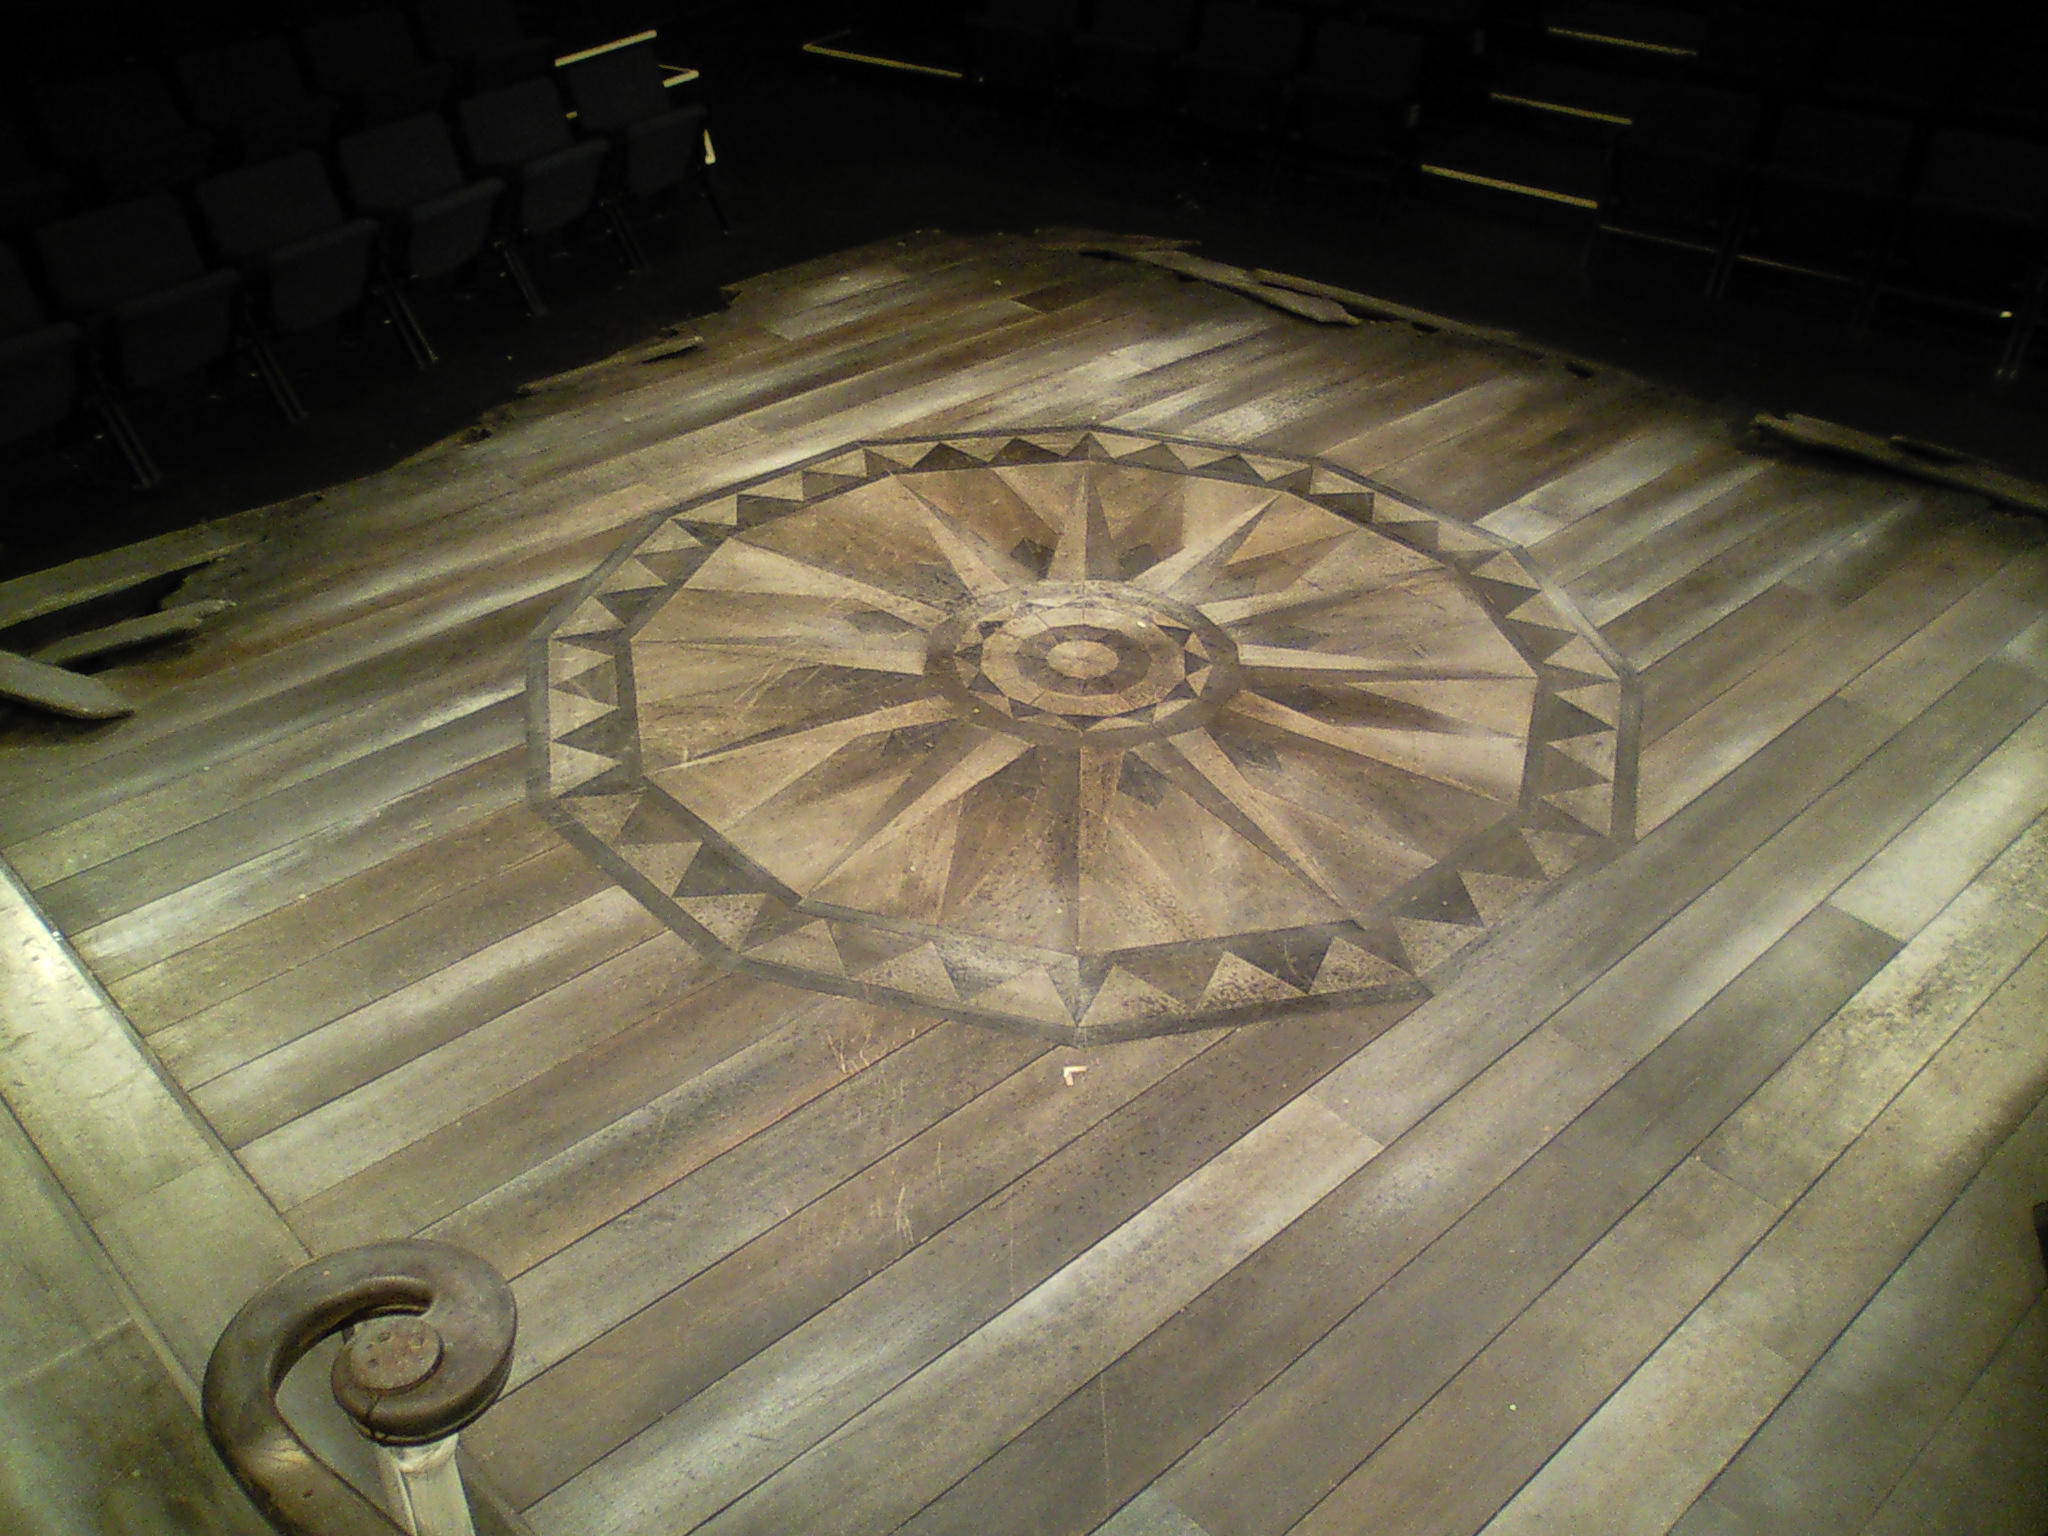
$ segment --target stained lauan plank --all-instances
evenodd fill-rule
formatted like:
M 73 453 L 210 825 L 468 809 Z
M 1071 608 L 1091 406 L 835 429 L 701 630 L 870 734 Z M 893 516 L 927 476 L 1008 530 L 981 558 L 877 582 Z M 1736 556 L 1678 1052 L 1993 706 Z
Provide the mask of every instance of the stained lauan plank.
M 1797 913 L 1826 893 L 1893 830 L 1906 823 L 1932 798 L 1921 777 L 1936 762 L 1945 763 L 1950 783 L 1982 754 L 1965 728 L 2006 713 L 2000 678 L 1988 676 L 1949 702 L 1946 719 L 1930 717 L 1856 776 L 1853 789 L 1831 796 L 1737 870 L 1547 1025 L 1603 1060 L 1627 1060 L 1663 1049 L 1657 1039 L 1718 975 L 1729 957 L 1739 962 L 1752 951 L 1754 927 L 1766 943 L 1785 921 L 1769 908 Z M 1209 1531 L 1265 1530 L 1252 1505 L 1280 1498 L 1280 1490 L 1318 1481 L 1309 1470 L 1275 1481 L 1260 1501 L 1229 1491 L 1258 1476 L 1258 1468 L 1312 1458 L 1338 1431 L 1293 1438 L 1279 1429 L 1313 1421 L 1319 1403 L 1351 1402 L 1355 1394 L 1333 1384 L 1346 1362 L 1341 1357 L 1319 1374 L 1310 1369 L 1321 1344 L 1176 1470 L 1163 1491 Z M 1866 966 L 1857 983 L 1888 956 L 1895 941 L 1857 922 L 1845 941 Z M 1793 965 L 1767 1012 L 1797 1012 L 1801 965 Z M 1721 1107 L 1674 1156 L 1674 1162 L 1768 1074 L 1767 1070 Z M 1684 1119 L 1668 1105 L 1654 1119 L 1661 1126 Z M 1822 995 L 1824 966 L 1813 965 L 1812 995 Z M 1710 1058 L 1725 1063 L 1739 1053 L 1725 1046 Z M 1542 1209 L 1546 1202 L 1516 1202 L 1525 1215 Z M 1825 1012 L 1807 1023 L 1808 1031 L 1824 1022 Z
M 1724 434 L 1696 420 L 1660 421 L 1654 418 L 1638 425 L 1613 446 L 1531 488 L 1479 520 L 1481 528 L 1529 549 L 1552 540 L 1587 518 L 1639 496 L 1647 486 L 1659 486 L 1662 503 L 1669 506 L 1669 492 L 1680 485 L 1698 486 L 1705 468 L 1708 482 L 1746 466 L 1739 459 L 1730 470 L 1731 451 Z M 1562 576 L 1562 569 L 1545 558 L 1545 567 Z
M 1909 514 L 1913 504 L 1904 501 L 1873 510 L 1848 501 L 1814 509 L 1808 517 L 1780 521 L 1718 554 L 1615 620 L 1607 629 L 1615 644 L 1640 665 L 1649 665 L 1715 623 L 1748 598 L 1786 581 L 1861 535 L 1874 521 Z
M 1649 743 L 1727 691 L 1804 636 L 1833 613 L 1862 596 L 1879 583 L 1899 576 L 1947 526 L 1939 512 L 1923 507 L 1902 507 L 1897 514 L 1866 525 L 1675 647 L 1665 650 L 1671 635 L 1642 642 L 1661 651 L 1642 674 L 1644 693 L 1644 741 Z
M 275 1203 L 284 1209 L 355 1173 L 551 1068 L 559 1061 L 631 1026 L 651 1011 L 708 983 L 703 962 L 666 930 L 516 1008 L 268 1133 L 239 1150 L 240 1160 Z
M 1637 818 L 1639 832 L 1651 830 L 1769 740 L 1942 613 L 1947 606 L 1990 578 L 2005 563 L 2001 554 L 1964 535 L 1944 543 L 1947 560 L 1917 562 L 1848 606 L 1664 736 L 1641 755 Z
M 1808 921 L 1608 1089 L 1467 1215 L 1400 1270 L 1159 1481 L 1158 1492 L 1213 1536 L 1284 1532 L 1665 1176 L 1698 1140 L 1888 955 L 1894 946 L 1859 923 L 1836 916 Z M 1355 1508 L 1320 1529 L 1357 1528 Z M 1482 1256 L 1506 1252 L 1515 1262 L 1486 1264 Z
M 1551 1447 L 1511 1444 L 1492 1457 L 1493 1435 L 1458 1437 L 1472 1409 L 1502 1410 L 1472 1381 L 1504 1368 L 1519 1383 L 1554 1375 L 1514 1438 L 1568 1435 L 1720 1278 L 1687 1265 L 1634 1280 L 1643 1290 L 1630 1309 L 1630 1336 L 1589 1354 L 1571 1334 L 1596 1334 L 1617 1298 L 1612 1282 L 1562 1304 L 1547 1294 L 1600 1267 L 1591 1250 L 1605 1236 L 1640 1247 L 1647 1239 L 1613 1230 L 1680 1169 L 1697 1143 L 1893 953 L 1893 940 L 1822 907 L 1656 1049 L 1468 1217 L 1302 1357 L 1270 1390 L 1286 1392 L 1293 1376 L 1331 1407 L 1360 1400 L 1346 1387 L 1376 1377 L 1372 1408 L 1341 1424 L 1306 1402 L 1292 1414 L 1314 1452 L 1274 1446 L 1282 1462 L 1263 1472 L 1201 1448 L 1163 1482 L 1162 1491 L 1212 1532 L 1286 1530 L 1317 1501 L 1303 1534 L 1358 1528 L 1360 1513 L 1397 1486 L 1404 1494 L 1389 1525 L 1402 1532 L 1476 1530 L 1541 1462 Z M 1736 1206 L 1736 1231 L 1760 1236 L 1767 1214 L 1710 1185 L 1690 1219 L 1696 1227 Z M 1448 1455 L 1465 1463 L 1433 1502 L 1413 1498 L 1422 1467 L 1440 1468 Z M 1422 1317 L 1442 1314 L 1449 1295 L 1459 1296 L 1454 1321 L 1417 1332 Z M 1506 1248 L 1518 1261 L 1488 1271 L 1477 1255 Z M 1227 1487 L 1233 1465 L 1251 1486 Z M 1695 1265 L 1706 1245 L 1685 1248 Z M 1664 1224 L 1687 1217 L 1656 1211 Z M 1279 1508 L 1254 1509 L 1261 1495 Z M 1729 1266 L 1742 1254 L 1722 1249 Z
M 1372 425 L 1325 450 L 1324 456 L 1340 466 L 1368 476 L 1430 447 L 1503 418 L 1528 403 L 1553 399 L 1564 387 L 1557 378 L 1526 370 L 1493 375 Z
M 1004 1193 L 919 1246 L 878 1277 L 767 1348 L 539 1504 L 542 1517 L 600 1529 L 651 1520 L 686 1530 L 803 1451 L 1114 1229 L 1268 1115 L 1373 1027 L 1361 1019 L 1348 1030 L 1325 1022 L 1276 1024 L 1236 1033 L 1033 1169 Z M 987 1261 L 991 1241 L 1006 1255 L 1000 1269 Z
M 1914 938 L 1956 894 L 2048 808 L 2048 713 L 2038 714 L 2011 733 L 1989 756 L 1891 841 L 1832 898 L 1834 904 L 1903 940 Z
M 1566 521 L 1562 515 L 1535 508 L 1542 521 L 1525 524 L 1544 570 L 1567 582 L 1731 494 L 1772 467 L 1772 461 L 1744 453 L 1739 447 L 1709 439 L 1707 446 L 1677 463 L 1664 473 L 1598 507 L 1579 513 L 1577 498 L 1565 510 L 1579 514 Z M 1501 519 L 1504 528 L 1516 514 L 1514 504 L 1489 517 Z
M 41 888 L 219 816 L 260 795 L 285 789 L 512 696 L 517 686 L 495 661 L 484 668 L 471 668 L 451 678 L 429 677 L 407 695 L 374 697 L 366 706 L 262 748 L 224 758 L 198 773 L 5 849 L 7 858 L 30 889 Z
M 1780 1145 L 1772 1137 L 1799 1138 L 1805 1116 L 1829 1122 L 1855 1098 L 1872 1107 L 1906 1081 L 2048 931 L 2048 917 L 2011 910 L 2014 892 L 2039 875 L 2039 846 L 2008 860 L 1960 903 L 1941 933 L 1898 954 L 1775 1074 L 1763 1092 L 1719 1128 L 1703 1149 L 1604 1241 L 1633 1249 L 1638 1256 L 1622 1264 L 1588 1254 L 1604 1280 L 1569 1274 L 1303 1523 L 1303 1532 L 1336 1530 L 1371 1507 L 1390 1531 L 1475 1531 L 1763 1235 L 1798 1191 L 1798 1180 L 1758 1180 L 1717 1154 L 1721 1147 Z M 1712 1227 L 1689 1240 L 1658 1245 L 1654 1234 L 1675 1220 L 1696 1228 L 1704 1217 Z M 1756 1529 L 1823 1529 L 1806 1519 L 1780 1518 Z M 1722 1254 L 1722 1268 L 1703 1272 L 1695 1267 L 1703 1251 Z M 1816 1142 L 1817 1165 L 1841 1145 L 1824 1133 Z M 1836 1088 L 1838 1077 L 1865 1078 L 1861 1091 Z M 1564 1394 L 1558 1388 L 1584 1371 L 1584 1388 Z M 1649 1261 L 1647 1244 L 1681 1259 Z M 1617 1350 L 1617 1333 L 1633 1332 L 1634 1348 Z M 1821 1479 L 1794 1479 L 1781 1486 L 1820 1486 Z M 2015 1248 L 2027 1224 L 2011 1221 Z M 1652 1235 L 1638 1238 L 1627 1229 L 1640 1223 Z
M 1704 1532 L 1798 1530 L 1820 1536 L 1850 1536 L 1862 1529 L 2041 1294 L 2039 1247 L 2031 1230 L 2037 1171 L 2048 1154 L 2048 1111 L 2038 1107 L 1996 1153 L 1861 1312 L 1674 1527 L 1674 1536 L 1703 1536 Z
M 1203 1290 L 1375 1155 L 1380 1146 L 1310 1094 L 1292 1101 L 902 1385 L 700 1528 L 720 1533 L 784 1531 L 797 1524 L 822 1534 L 889 1528 L 959 1477 Z M 847 1476 L 855 1466 L 894 1467 L 888 1479 Z M 1077 1341 L 1066 1350 L 1047 1350 L 1046 1338 L 1063 1332 Z M 943 1437 L 929 1431 L 942 1416 L 951 1428 Z
M 803 1112 L 802 1122 L 753 1138 L 649 1203 L 649 1215 L 671 1215 L 670 1274 L 697 1264 L 706 1266 L 512 1393 L 476 1445 L 525 1503 L 538 1498 L 648 1427 L 687 1398 L 897 1260 L 1213 1044 L 1213 1036 L 1176 1034 L 1097 1054 L 1067 1049 L 1032 1054 L 1014 1071 L 923 1126 L 863 1112 L 858 1096 L 838 1092 Z M 566 1403 L 588 1404 L 573 1426 L 535 1447 L 532 1426 L 558 1420 Z M 878 1088 L 888 1085 L 898 1068 L 894 1056 L 870 1069 Z M 792 1211 L 782 1207 L 784 1193 L 816 1197 Z
M 1388 1146 L 1378 1161 L 1002 1454 L 926 1517 L 929 1530 L 964 1529 L 1013 1504 L 1039 1511 L 1032 1529 L 1086 1531 L 1104 1515 L 1092 1480 L 1061 1484 L 1077 1490 L 1072 1503 L 1042 1481 L 1048 1447 L 1076 1440 L 1075 1420 L 1096 1414 L 1099 1393 L 1120 1423 L 1113 1468 L 1101 1485 L 1110 1507 L 1144 1487 L 1346 1314 L 1351 1305 L 1429 1246 L 1613 1081 L 1634 1051 L 1654 1048 L 1660 1031 L 1674 1030 L 1860 862 L 1859 849 L 1875 846 L 1970 765 L 1974 749 L 1952 740 L 1953 726 L 2000 706 L 1994 678 L 1952 713 L 1879 750 L 1837 786 L 1819 760 L 1829 752 L 1869 753 L 1874 740 L 1839 720 L 1840 745 L 1825 748 L 1819 719 L 1759 756 L 1742 776 L 1754 787 L 1813 774 L 1819 799 L 1740 864 L 1738 880 L 1712 849 L 1746 817 L 1766 810 L 1754 788 L 1733 780 L 1664 836 L 1561 897 L 1547 924 L 1530 924 L 1528 954 L 1493 953 L 1484 965 L 1327 1080 L 1322 1093 Z M 1724 940 L 1721 916 L 1695 902 L 1679 924 L 1657 925 L 1704 886 L 1713 886 L 1725 907 L 1744 912 L 1775 903 L 1775 915 Z M 1511 1047 L 1494 1060 L 1475 1019 L 1501 1029 Z M 1546 925 L 1580 952 L 1533 948 Z M 1486 984 L 1491 966 L 1518 980 L 1515 992 L 1497 993 Z M 1593 980 L 1552 1027 L 1530 1029 Z M 1680 870 L 1699 875 L 1679 892 L 1657 890 Z M 1594 1033 L 1603 1019 L 1628 1023 L 1625 1039 Z M 1482 1053 L 1470 1068 L 1456 1060 L 1468 1040 Z M 1430 1187 L 1423 1199 L 1403 1170 L 1413 1167 Z M 1206 1344 L 1220 1333 L 1234 1339 L 1227 1353 Z M 1668 938 L 1661 949 L 1640 947 L 1648 933 Z M 1559 992 L 1531 991 L 1532 976 Z M 1148 1405 L 1180 1404 L 1170 1416 Z
M 525 1277 L 528 1291 L 567 1294 L 550 1276 L 577 1271 L 595 1253 L 627 1297 L 648 1282 L 633 1267 L 634 1242 L 657 1238 L 659 1223 L 644 1224 L 628 1214 L 725 1150 L 860 1071 L 859 1062 L 880 1060 L 937 1026 L 934 1016 L 873 1008 L 850 998 L 806 997 L 773 1014 L 760 1006 L 779 999 L 772 985 L 749 981 L 725 987 L 707 1002 L 707 1016 L 715 1020 L 721 1005 L 738 1015 L 752 1009 L 761 1020 L 747 1043 L 708 1068 L 449 1215 L 434 1230 L 491 1255 L 508 1274 Z M 628 1303 L 619 1294 L 596 1300 L 584 1295 L 582 1327 Z M 553 1362 L 530 1336 L 525 1361 Z M 571 1260 L 562 1253 L 580 1242 L 589 1247 Z M 552 1265 L 548 1275 L 526 1276 L 545 1260 Z
M 1485 1528 L 1498 1536 L 1562 1526 L 1591 1533 L 1667 1528 L 1678 1519 L 1923 1236 L 1969 1178 L 2035 1106 L 2048 1064 L 2048 1043 L 2034 1023 L 2037 998 L 2020 1008 L 1987 1007 L 1941 1051 L 1701 1305 Z M 1924 1171 L 1914 1179 L 1900 1177 L 1907 1165 Z M 1869 1219 L 1880 1200 L 1887 1219 Z
M 171 1024 L 141 1024 L 161 1059 L 189 1086 L 208 1080 L 416 984 L 586 900 L 609 885 L 589 861 L 567 847 L 558 847 L 469 885 L 404 920 L 385 923 L 325 954 L 313 953 L 280 974 Z
M 102 981 L 111 983 L 236 926 L 293 904 L 302 892 L 316 891 L 525 801 L 524 748 L 493 757 L 383 805 L 359 822 L 338 824 L 71 936 Z
M 472 952 L 425 978 L 206 1078 L 195 1072 L 184 1080 L 201 1112 L 231 1147 L 246 1143 L 436 1049 L 653 936 L 660 926 L 626 893 L 615 888 L 600 891 L 503 940 Z
M 389 927 L 478 883 L 487 883 L 532 858 L 560 850 L 560 834 L 522 805 L 514 805 L 426 845 L 396 850 L 381 864 L 319 889 L 303 892 L 289 906 L 229 927 L 209 939 L 110 983 L 109 992 L 145 1034 L 175 1024 L 378 930 Z
M 522 700 L 506 697 L 303 783 L 252 799 L 203 823 L 122 856 L 64 878 L 38 892 L 39 901 L 59 923 L 83 929 L 95 926 L 326 828 L 370 814 L 375 808 L 506 750 L 521 738 L 523 723 Z
M 1378 473 L 1395 489 L 1424 498 L 1430 504 L 1455 516 L 1476 520 L 1523 493 L 1594 456 L 1645 424 L 1669 425 L 1673 418 L 1670 402 L 1625 376 L 1609 375 L 1590 381 L 1571 380 L 1578 387 L 1542 407 L 1530 404 L 1501 421 L 1461 435 L 1384 466 Z
M 2048 1299 L 2039 1299 L 2009 1335 L 1991 1364 L 1864 1529 L 1868 1536 L 1958 1536 L 1990 1527 L 2012 1533 L 2032 1531 L 2048 1516 L 2048 1410 Z

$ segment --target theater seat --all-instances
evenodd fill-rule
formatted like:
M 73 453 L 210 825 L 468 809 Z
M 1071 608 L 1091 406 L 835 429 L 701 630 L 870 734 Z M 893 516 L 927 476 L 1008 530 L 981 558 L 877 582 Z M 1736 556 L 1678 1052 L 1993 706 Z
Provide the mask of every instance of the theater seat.
M 504 183 L 493 177 L 466 179 L 443 120 L 435 114 L 421 114 L 347 136 L 336 146 L 336 158 L 353 205 L 382 224 L 381 259 L 396 302 L 405 316 L 400 326 L 421 367 L 438 359 L 401 292 L 405 284 L 444 275 L 474 259 L 485 248 Z
M 70 412 L 78 396 L 78 355 L 82 331 L 76 323 L 47 320 L 12 250 L 0 245 L 0 443 L 12 443 L 54 425 Z
M 533 313 L 545 313 L 545 306 L 513 241 L 555 233 L 592 210 L 610 148 L 603 139 L 577 139 L 570 129 L 559 94 L 551 81 L 539 78 L 501 88 L 461 103 L 457 111 L 458 123 L 471 163 L 504 179 L 508 191 L 500 210 L 506 260 Z

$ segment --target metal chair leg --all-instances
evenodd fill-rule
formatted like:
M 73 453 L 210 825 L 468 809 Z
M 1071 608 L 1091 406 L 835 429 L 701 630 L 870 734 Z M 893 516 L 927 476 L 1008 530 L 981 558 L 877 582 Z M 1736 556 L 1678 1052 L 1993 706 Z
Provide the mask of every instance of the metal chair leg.
M 304 421 L 309 414 L 298 396 L 290 378 L 267 338 L 259 333 L 252 332 L 244 338 L 244 344 L 285 420 L 292 425 Z
M 650 265 L 621 200 L 615 196 L 607 196 L 601 203 L 613 234 L 617 240 L 630 270 L 636 273 L 646 271 Z
M 127 464 L 139 490 L 153 490 L 163 486 L 166 477 L 147 448 L 124 404 L 111 390 L 102 387 L 95 390 L 94 403 L 111 437 Z
M 416 367 L 423 372 L 438 363 L 439 358 L 398 283 L 388 278 L 379 285 L 379 294 Z
M 536 318 L 546 316 L 550 311 L 542 298 L 522 254 L 510 240 L 501 239 L 494 242 L 494 246 L 507 272 L 517 287 L 530 315 Z
M 1994 375 L 1999 382 L 2011 382 L 2019 377 L 2034 334 L 2039 327 L 2045 296 L 2048 296 L 2048 271 L 2037 275 L 2010 326 Z

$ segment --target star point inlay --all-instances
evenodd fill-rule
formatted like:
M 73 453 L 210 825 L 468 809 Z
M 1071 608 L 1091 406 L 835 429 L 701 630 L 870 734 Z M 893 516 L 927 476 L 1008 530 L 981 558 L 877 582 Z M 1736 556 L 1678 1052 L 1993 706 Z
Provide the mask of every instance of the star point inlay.
M 1323 465 L 1091 428 L 856 446 L 764 483 L 667 512 L 602 568 L 543 634 L 536 661 L 536 797 L 558 823 L 682 934 L 728 963 L 781 979 L 1074 1040 L 1117 1038 L 1409 993 L 1519 904 L 1628 828 L 1631 677 L 1505 545 Z

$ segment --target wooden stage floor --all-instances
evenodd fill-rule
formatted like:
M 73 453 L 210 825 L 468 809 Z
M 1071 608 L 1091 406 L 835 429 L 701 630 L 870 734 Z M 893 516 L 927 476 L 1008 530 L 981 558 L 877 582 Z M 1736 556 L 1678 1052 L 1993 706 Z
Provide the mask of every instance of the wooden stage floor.
M 188 1369 L 252 1282 L 298 1253 L 417 1233 L 473 1247 L 512 1277 L 523 1317 L 512 1390 L 464 1440 L 488 1481 L 544 1536 L 839 1533 L 1197 1536 L 2014 1531 L 2048 1527 L 2048 1318 L 2028 1211 L 2048 1183 L 2048 541 L 1969 498 L 1745 445 L 1726 418 L 1629 378 L 1387 323 L 1326 330 L 1201 284 L 1008 239 L 919 234 L 751 281 L 688 356 L 596 372 L 441 450 L 282 514 L 207 580 L 240 606 L 213 631 L 115 671 L 140 713 L 96 730 L 14 721 L 0 750 L 0 848 L 172 1086 L 210 1183 L 146 1207 L 78 1198 Z M 61 1105 L 20 1113 L 45 1149 L 66 1142 Z

